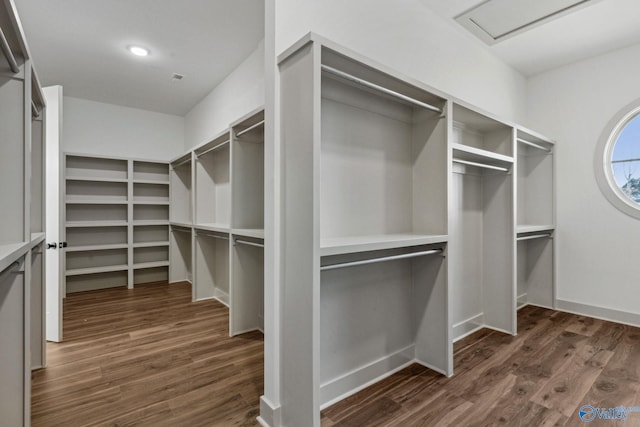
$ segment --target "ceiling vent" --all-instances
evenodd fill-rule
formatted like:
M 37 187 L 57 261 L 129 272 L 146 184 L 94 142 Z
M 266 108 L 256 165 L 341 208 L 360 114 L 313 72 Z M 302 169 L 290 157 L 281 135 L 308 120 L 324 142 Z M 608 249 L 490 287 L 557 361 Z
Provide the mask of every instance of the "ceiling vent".
M 184 77 L 184 75 L 178 73 L 174 73 L 172 76 L 172 81 L 176 82 L 182 80 Z
M 492 45 L 531 29 L 537 26 L 575 11 L 583 7 L 596 3 L 601 0 L 488 0 L 460 15 L 455 18 L 459 23 L 486 43 Z

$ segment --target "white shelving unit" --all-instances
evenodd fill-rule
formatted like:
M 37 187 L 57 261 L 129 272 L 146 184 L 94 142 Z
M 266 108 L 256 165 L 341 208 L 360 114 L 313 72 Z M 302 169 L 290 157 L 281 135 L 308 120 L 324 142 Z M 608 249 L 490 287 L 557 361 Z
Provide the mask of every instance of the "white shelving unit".
M 452 347 L 448 328 L 447 251 L 447 117 L 450 104 L 436 92 L 351 59 L 321 43 L 305 41 L 280 57 L 283 156 L 282 160 L 283 188 L 283 260 L 282 364 L 287 366 L 281 386 L 297 390 L 286 397 L 297 413 L 311 415 L 293 422 L 311 424 L 311 420 L 319 420 L 319 408 L 329 405 L 373 381 L 411 363 L 417 362 L 448 375 L 452 372 Z
M 513 153 L 514 129 L 510 125 L 468 107 L 453 104 L 451 150 L 453 159 L 449 215 L 450 257 L 449 283 L 451 291 L 451 301 L 454 337 L 459 337 L 482 326 L 509 333 L 516 333 L 515 301 L 513 288 L 514 272 L 512 267 L 514 258 L 514 211 L 513 190 L 515 185 L 513 171 L 514 158 Z
M 187 281 L 193 284 L 193 255 L 194 249 L 193 234 L 193 230 L 191 226 L 187 226 L 177 225 L 172 223 L 170 229 L 169 276 L 169 283 L 173 283 Z M 194 288 L 191 289 L 196 294 Z
M 32 60 L 13 1 L 9 0 L 0 4 L 0 27 L 2 34 L 0 60 L 0 162 L 0 215 L 3 220 L 0 226 L 0 346 L 1 350 L 0 377 L 0 410 L 3 425 L 30 426 L 31 370 L 39 368 L 45 364 L 44 347 L 43 291 L 45 286 L 44 263 L 42 252 L 44 237 L 44 135 L 42 118 L 46 107 L 40 84 L 32 64 Z
M 553 289 L 553 143 L 547 138 L 481 111 L 468 104 L 398 74 L 314 34 L 309 34 L 279 56 L 282 149 L 281 160 L 282 238 L 279 256 L 282 263 L 281 346 L 277 356 L 284 369 L 281 384 L 290 424 L 319 425 L 320 409 L 414 361 L 447 375 L 453 375 L 452 341 L 484 326 L 515 335 L 518 302 L 552 306 Z
M 137 284 L 167 280 L 169 259 L 168 251 L 169 205 L 170 184 L 168 164 L 156 161 L 106 157 L 68 153 L 65 156 L 65 174 L 66 178 L 65 197 L 65 240 L 69 244 L 65 251 L 66 292 L 76 292 L 109 287 L 126 286 L 130 288 Z
M 202 300 L 214 298 L 218 300 L 229 307 L 229 288 L 230 284 L 229 279 L 229 234 L 222 232 L 213 232 L 206 230 L 196 229 L 195 234 L 195 250 L 194 263 L 195 273 L 194 300 Z
M 555 307 L 554 244 L 555 219 L 554 192 L 554 143 L 546 138 L 532 131 L 518 127 L 516 137 L 517 167 L 517 257 L 516 261 L 517 275 L 517 297 L 518 309 L 530 304 L 549 308 Z
M 185 155 L 177 159 L 173 160 L 170 164 L 170 204 L 171 208 L 170 217 L 171 222 L 177 222 L 191 225 L 193 222 L 193 201 L 192 196 L 193 180 L 192 153 L 190 152 Z

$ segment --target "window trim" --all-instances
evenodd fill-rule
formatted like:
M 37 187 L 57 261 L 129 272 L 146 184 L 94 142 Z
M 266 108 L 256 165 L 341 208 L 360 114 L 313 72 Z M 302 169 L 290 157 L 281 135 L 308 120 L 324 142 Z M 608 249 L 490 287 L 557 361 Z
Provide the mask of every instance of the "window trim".
M 634 218 L 640 219 L 640 204 L 635 203 L 626 196 L 616 184 L 611 165 L 611 160 L 614 147 L 617 140 L 621 132 L 631 120 L 640 116 L 640 98 L 626 106 L 615 114 L 613 118 L 606 125 L 599 139 L 595 154 L 594 163 L 595 174 L 597 183 L 602 193 L 612 205 L 622 212 Z

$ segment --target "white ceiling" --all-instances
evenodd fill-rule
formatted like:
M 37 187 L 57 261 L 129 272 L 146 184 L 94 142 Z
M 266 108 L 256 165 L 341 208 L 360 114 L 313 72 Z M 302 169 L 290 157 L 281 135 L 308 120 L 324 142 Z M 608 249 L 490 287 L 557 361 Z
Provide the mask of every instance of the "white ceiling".
M 463 29 L 453 18 L 485 1 L 483 0 L 419 0 L 424 4 L 451 22 L 505 62 L 509 64 L 526 76 L 531 76 L 567 64 L 635 44 L 640 43 L 640 0 L 602 0 L 583 8 L 491 46 L 488 46 Z
M 64 95 L 171 114 L 184 115 L 253 51 L 264 37 L 264 0 L 15 0 L 41 82 L 44 86 L 58 84 L 63 85 Z M 151 55 L 145 58 L 134 57 L 125 48 L 133 43 L 149 48 Z M 177 82 L 171 81 L 173 73 L 184 74 L 184 80 Z

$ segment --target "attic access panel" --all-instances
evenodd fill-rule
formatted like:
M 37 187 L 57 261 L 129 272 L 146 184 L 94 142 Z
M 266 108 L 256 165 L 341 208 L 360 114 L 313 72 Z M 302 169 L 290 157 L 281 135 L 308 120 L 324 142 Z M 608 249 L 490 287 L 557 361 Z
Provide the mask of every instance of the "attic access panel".
M 490 45 L 500 42 L 549 21 L 560 17 L 584 7 L 595 3 L 601 0 L 488 0 L 460 15 L 455 18 L 461 25 L 485 42 Z

